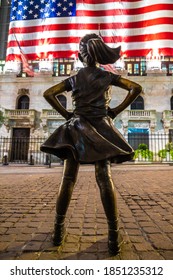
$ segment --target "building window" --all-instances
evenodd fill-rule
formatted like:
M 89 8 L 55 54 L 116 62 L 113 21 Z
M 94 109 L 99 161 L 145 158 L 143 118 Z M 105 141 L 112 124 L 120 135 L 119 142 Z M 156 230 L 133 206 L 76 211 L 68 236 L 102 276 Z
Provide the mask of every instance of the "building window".
M 131 110 L 144 110 L 144 101 L 142 97 L 140 96 L 138 96 L 135 101 L 131 104 Z
M 169 63 L 168 74 L 169 75 L 173 75 L 173 63 Z
M 173 95 L 170 100 L 170 105 L 172 111 L 173 109 Z
M 31 69 L 32 70 L 37 73 L 38 71 L 39 73 L 39 62 L 37 61 L 28 61 L 29 65 Z
M 63 95 L 58 95 L 57 98 L 63 107 L 66 108 L 67 104 L 67 100 L 65 96 Z
M 60 58 L 56 60 L 53 63 L 53 76 L 69 76 L 74 67 L 74 59 L 70 59 Z
M 169 61 L 164 60 L 166 61 L 162 61 L 161 66 L 162 70 L 165 70 L 168 76 L 172 76 L 173 74 L 173 62 L 168 60 Z
M 23 95 L 21 96 L 20 96 L 17 102 L 17 109 L 29 109 L 29 97 L 27 95 Z
M 59 76 L 69 76 L 73 68 L 73 63 L 67 62 L 60 62 L 59 65 Z
M 146 60 L 143 58 L 137 57 L 135 58 L 125 58 L 125 68 L 127 71 L 129 76 L 137 76 L 142 75 L 140 76 L 146 75 Z

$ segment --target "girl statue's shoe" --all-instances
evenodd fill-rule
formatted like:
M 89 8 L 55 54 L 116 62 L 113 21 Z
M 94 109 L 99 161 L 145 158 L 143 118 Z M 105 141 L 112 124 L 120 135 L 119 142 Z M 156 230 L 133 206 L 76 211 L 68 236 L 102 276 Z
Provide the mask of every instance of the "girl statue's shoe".
M 120 236 L 119 231 L 120 230 L 109 230 L 108 235 L 108 246 L 109 252 L 111 255 L 115 255 L 119 254 L 121 250 L 121 246 L 123 243 L 123 238 Z
M 108 221 L 108 245 L 109 253 L 112 255 L 117 255 L 121 250 L 121 246 L 123 242 L 123 239 L 120 237 L 118 225 L 118 220 L 114 220 L 116 221 L 111 222 L 113 221 Z
M 62 243 L 64 238 L 65 230 L 65 226 L 64 228 L 65 222 L 65 216 L 59 215 L 57 215 L 55 220 L 54 229 L 53 240 L 53 244 L 56 246 L 60 246 Z

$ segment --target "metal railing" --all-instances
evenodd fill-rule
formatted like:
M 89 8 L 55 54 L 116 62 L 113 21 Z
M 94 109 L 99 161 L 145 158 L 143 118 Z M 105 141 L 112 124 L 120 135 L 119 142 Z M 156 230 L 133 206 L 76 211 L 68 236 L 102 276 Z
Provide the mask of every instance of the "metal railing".
M 54 156 L 41 152 L 40 149 L 41 144 L 47 139 L 39 137 L 15 137 L 11 138 L 7 137 L 0 137 L 0 163 L 3 164 L 22 164 L 31 164 L 29 165 L 37 164 L 41 165 L 45 164 L 50 165 L 50 162 L 63 163 L 60 159 Z M 135 135 L 125 135 L 125 138 L 134 149 L 135 151 L 135 155 L 133 161 L 138 162 L 147 162 L 156 163 L 173 162 L 173 135 L 156 133 L 152 134 L 140 134 L 136 133 Z
M 43 165 L 43 164 L 50 165 L 51 161 L 52 162 L 62 163 L 60 159 L 52 155 L 47 154 L 40 151 L 40 147 L 42 143 L 46 140 L 45 138 L 37 137 L 32 138 L 30 137 L 15 137 L 11 138 L 5 137 L 0 137 L 0 163 L 7 165 L 8 164 L 27 164 L 32 165 L 36 164 Z
M 173 135 L 169 133 L 154 133 L 150 134 L 146 133 L 136 133 L 132 135 L 129 134 L 125 136 L 126 139 L 133 148 L 135 151 L 134 161 L 137 162 L 151 162 L 156 163 L 173 162 Z

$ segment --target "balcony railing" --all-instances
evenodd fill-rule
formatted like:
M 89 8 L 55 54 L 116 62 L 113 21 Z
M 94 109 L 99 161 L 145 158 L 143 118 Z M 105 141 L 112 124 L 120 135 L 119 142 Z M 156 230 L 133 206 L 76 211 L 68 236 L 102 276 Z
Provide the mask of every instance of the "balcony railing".
M 7 109 L 5 111 L 5 116 L 10 119 L 18 119 L 23 117 L 27 117 L 29 118 L 34 116 L 35 117 L 36 110 L 35 112 L 35 110 L 27 109 L 17 109 L 13 110 Z
M 130 110 L 126 111 L 128 112 L 128 117 L 130 120 L 139 119 L 139 118 L 145 120 L 147 119 L 148 120 L 156 118 L 156 111 L 154 110 Z

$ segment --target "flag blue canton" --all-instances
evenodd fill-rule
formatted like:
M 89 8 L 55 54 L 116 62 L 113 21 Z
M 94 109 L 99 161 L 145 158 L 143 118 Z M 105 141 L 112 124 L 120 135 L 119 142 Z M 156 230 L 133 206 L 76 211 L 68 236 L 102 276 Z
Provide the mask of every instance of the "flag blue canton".
M 58 17 L 68 17 L 75 16 L 76 14 L 76 0 L 25 0 L 12 0 L 11 13 L 10 17 L 11 21 L 22 20 L 27 20 L 40 19 Z

